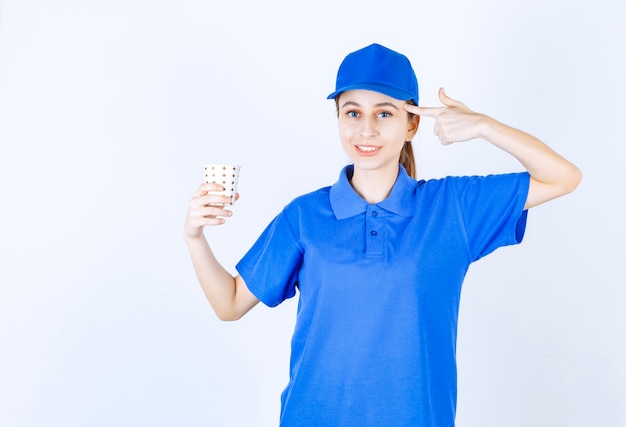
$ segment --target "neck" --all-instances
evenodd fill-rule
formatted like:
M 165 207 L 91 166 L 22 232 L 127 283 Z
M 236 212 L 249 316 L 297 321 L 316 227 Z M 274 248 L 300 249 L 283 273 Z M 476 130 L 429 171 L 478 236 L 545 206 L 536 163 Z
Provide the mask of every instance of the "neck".
M 365 200 L 371 204 L 379 203 L 388 197 L 398 176 L 399 168 L 395 164 L 395 168 L 391 168 L 387 170 L 366 170 L 354 168 L 354 172 L 350 182 L 354 190 Z

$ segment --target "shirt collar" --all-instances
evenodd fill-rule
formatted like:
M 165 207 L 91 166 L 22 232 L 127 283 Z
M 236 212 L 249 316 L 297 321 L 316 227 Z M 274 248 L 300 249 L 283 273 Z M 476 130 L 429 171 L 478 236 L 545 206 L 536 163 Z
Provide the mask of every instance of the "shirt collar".
M 330 204 L 335 215 L 338 220 L 345 219 L 357 215 L 366 211 L 369 203 L 356 193 L 352 187 L 349 181 L 353 174 L 354 170 L 354 165 L 347 165 L 341 172 L 338 181 L 330 188 Z M 417 186 L 417 181 L 408 176 L 404 167 L 399 163 L 399 172 L 398 177 L 388 197 L 375 205 L 383 209 L 404 217 L 410 217 L 414 215 L 415 197 L 414 199 Z

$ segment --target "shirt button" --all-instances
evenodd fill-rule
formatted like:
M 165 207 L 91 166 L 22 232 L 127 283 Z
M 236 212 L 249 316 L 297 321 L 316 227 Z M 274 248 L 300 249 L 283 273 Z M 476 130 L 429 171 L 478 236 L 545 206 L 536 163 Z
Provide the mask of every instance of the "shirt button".
M 369 233 L 373 236 L 376 236 L 377 235 L 377 231 L 373 230 Z
M 378 212 L 376 211 L 374 211 L 370 214 L 374 217 L 377 217 L 378 216 Z

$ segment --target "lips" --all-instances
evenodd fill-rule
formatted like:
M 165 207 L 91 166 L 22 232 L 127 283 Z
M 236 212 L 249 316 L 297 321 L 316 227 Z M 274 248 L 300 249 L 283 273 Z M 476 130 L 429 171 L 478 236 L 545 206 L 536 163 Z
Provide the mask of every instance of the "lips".
M 378 146 L 362 145 L 356 145 L 355 147 L 357 151 L 358 152 L 363 155 L 372 155 L 379 151 L 382 148 Z

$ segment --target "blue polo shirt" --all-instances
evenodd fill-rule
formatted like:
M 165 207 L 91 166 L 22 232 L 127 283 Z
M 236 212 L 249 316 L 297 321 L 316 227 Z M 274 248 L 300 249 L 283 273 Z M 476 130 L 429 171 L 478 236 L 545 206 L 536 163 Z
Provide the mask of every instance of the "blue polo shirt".
M 528 173 L 421 180 L 410 178 L 401 165 L 397 180 L 388 198 L 377 204 L 369 204 L 354 191 L 349 182 L 354 168 L 346 166 L 336 184 L 296 198 L 273 220 L 250 250 L 236 266 L 252 293 L 268 306 L 275 306 L 299 292 L 297 317 L 292 342 L 289 382 L 281 396 L 281 427 L 317 426 L 352 427 L 453 426 L 456 408 L 457 379 L 455 358 L 459 304 L 462 282 L 470 264 L 500 247 L 521 242 L 526 224 L 525 202 L 529 183 Z

